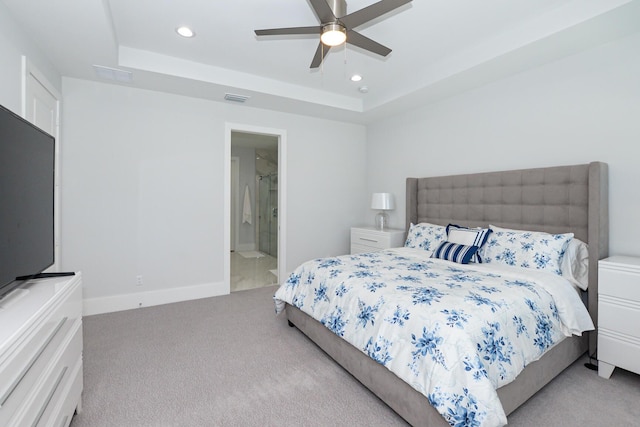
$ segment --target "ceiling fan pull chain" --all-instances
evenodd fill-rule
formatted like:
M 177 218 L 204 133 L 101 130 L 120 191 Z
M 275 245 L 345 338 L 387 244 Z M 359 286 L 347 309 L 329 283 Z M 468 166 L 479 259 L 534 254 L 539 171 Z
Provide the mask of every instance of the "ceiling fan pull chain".
M 344 66 L 343 68 L 344 76 L 342 77 L 346 78 L 348 74 L 347 69 L 347 47 L 345 43 L 344 50 Z

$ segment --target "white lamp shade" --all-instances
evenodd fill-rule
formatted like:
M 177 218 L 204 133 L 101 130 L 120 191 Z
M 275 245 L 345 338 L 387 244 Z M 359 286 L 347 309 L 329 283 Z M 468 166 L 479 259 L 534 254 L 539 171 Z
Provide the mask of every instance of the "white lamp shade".
M 393 195 L 390 193 L 373 193 L 372 198 L 371 205 L 371 209 L 384 210 L 391 210 L 395 209 L 395 205 Z

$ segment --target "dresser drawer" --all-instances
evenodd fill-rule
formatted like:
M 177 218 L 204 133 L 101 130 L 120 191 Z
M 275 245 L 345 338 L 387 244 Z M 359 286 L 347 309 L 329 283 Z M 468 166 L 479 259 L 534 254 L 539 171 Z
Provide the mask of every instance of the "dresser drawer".
M 353 245 L 357 245 L 381 249 L 389 248 L 391 243 L 390 234 L 371 231 L 361 230 L 363 229 L 351 230 L 351 242 Z
M 610 364 L 636 373 L 640 373 L 640 345 L 640 340 L 634 340 L 605 329 L 599 329 L 598 338 L 598 360 L 603 361 Z M 604 377 L 608 377 L 610 373 Z
M 76 399 L 67 399 L 67 395 L 74 382 L 77 381 L 78 372 L 82 365 L 80 354 L 82 349 L 82 331 L 81 327 L 76 327 L 68 345 L 64 352 L 58 360 L 37 396 L 30 407 L 25 413 L 25 418 L 20 421 L 19 425 L 25 425 L 41 427 L 52 425 L 53 420 L 57 420 L 63 412 L 65 400 L 67 400 L 75 407 Z M 67 416 L 69 411 L 67 408 Z
M 42 339 L 37 341 L 37 347 L 30 342 L 19 357 L 14 358 L 3 370 L 3 376 L 7 380 L 2 382 L 2 389 L 0 393 L 0 425 L 5 426 L 12 425 L 9 420 L 13 417 L 24 400 L 38 383 L 43 381 L 43 377 L 53 358 L 67 338 L 74 322 L 64 316 L 53 328 L 43 328 L 44 335 Z
M 73 287 L 68 289 L 68 294 L 64 296 L 64 300 L 53 305 L 43 312 L 34 314 L 37 319 L 31 328 L 27 330 L 23 336 L 15 341 L 15 345 L 9 347 L 0 366 L 0 409 L 6 397 L 6 393 L 9 388 L 16 385 L 15 381 L 20 373 L 26 373 L 27 365 L 35 360 L 35 356 L 47 346 L 47 341 L 53 338 L 56 333 L 56 328 L 61 327 L 63 320 L 67 319 L 71 324 L 82 317 L 82 290 L 80 284 L 76 283 Z
M 621 299 L 604 295 L 600 295 L 599 300 L 598 325 L 600 329 L 605 329 L 614 330 L 619 333 L 640 339 L 640 303 Z
M 391 248 L 403 246 L 404 242 L 404 230 L 399 230 L 391 229 L 382 231 L 372 228 L 359 228 L 355 227 L 351 229 L 351 253 L 369 252 L 373 252 Z
M 23 425 L 15 422 L 16 417 L 20 418 L 25 409 L 25 402 L 32 401 L 34 390 L 38 390 L 46 380 L 55 362 L 60 356 L 75 330 L 81 325 L 82 291 L 79 280 L 72 285 L 60 288 L 53 286 L 49 287 L 39 284 L 28 288 L 29 293 L 3 312 L 8 315 L 22 303 L 28 303 L 29 296 L 38 297 L 45 286 L 51 290 L 51 303 L 30 314 L 29 326 L 24 329 L 24 333 L 15 339 L 12 344 L 5 347 L 0 365 L 0 426 Z M 82 341 L 80 336 L 80 346 L 76 351 L 80 354 L 82 350 Z
M 636 272 L 619 269 L 615 269 L 608 267 L 600 266 L 599 273 L 599 294 L 608 295 L 612 296 L 640 302 L 640 271 Z
M 51 427 L 68 427 L 70 424 L 78 404 L 81 400 L 81 395 L 83 387 L 83 364 L 82 357 L 78 357 L 76 364 L 69 377 L 68 383 L 64 384 L 64 388 L 54 397 L 55 401 L 51 402 L 47 410 L 57 415 Z M 45 413 L 42 419 L 47 419 L 47 414 Z
M 598 266 L 598 279 L 599 284 L 598 297 L 598 359 L 600 363 L 598 371 L 599 376 L 609 378 L 616 366 L 640 373 L 640 331 L 638 327 L 640 323 L 640 258 L 624 256 L 613 256 L 599 261 Z

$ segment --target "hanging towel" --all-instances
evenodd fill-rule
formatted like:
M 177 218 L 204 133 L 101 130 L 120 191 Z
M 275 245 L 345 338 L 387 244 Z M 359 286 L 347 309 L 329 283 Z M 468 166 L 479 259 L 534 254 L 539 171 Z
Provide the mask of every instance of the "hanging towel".
M 251 204 L 248 185 L 246 185 L 245 188 L 244 198 L 243 211 L 242 215 L 243 217 L 243 223 L 251 224 L 252 222 L 252 215 Z

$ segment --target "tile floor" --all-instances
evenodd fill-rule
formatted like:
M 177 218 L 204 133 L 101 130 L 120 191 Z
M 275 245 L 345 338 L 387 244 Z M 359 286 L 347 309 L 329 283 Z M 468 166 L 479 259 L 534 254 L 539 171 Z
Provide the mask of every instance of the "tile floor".
M 274 285 L 278 283 L 276 275 L 269 270 L 277 270 L 277 258 L 268 255 L 258 258 L 245 258 L 236 252 L 232 252 L 230 257 L 231 265 L 230 273 L 231 277 L 231 292 L 256 288 Z

